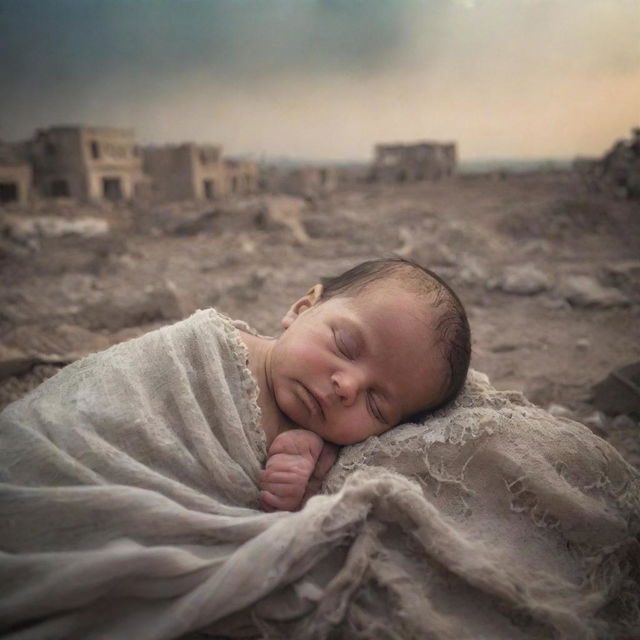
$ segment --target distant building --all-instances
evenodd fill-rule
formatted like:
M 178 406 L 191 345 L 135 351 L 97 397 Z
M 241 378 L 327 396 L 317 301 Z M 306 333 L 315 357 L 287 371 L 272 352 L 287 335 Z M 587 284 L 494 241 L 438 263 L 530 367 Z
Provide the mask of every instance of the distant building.
M 30 151 L 35 187 L 42 197 L 69 197 L 81 200 L 91 200 L 104 199 L 114 201 L 131 199 L 135 194 L 135 185 L 141 178 L 141 159 L 139 149 L 135 143 L 134 130 L 106 127 L 58 126 L 36 132 Z
M 640 128 L 633 128 L 630 139 L 618 140 L 609 151 L 601 158 L 576 158 L 573 163 L 573 168 L 583 179 L 590 188 L 610 193 L 621 198 L 640 199 Z
M 640 128 L 633 128 L 630 139 L 624 139 L 617 142 L 612 147 L 604 156 L 601 161 L 602 187 L 610 191 L 619 197 L 633 199 L 640 199 Z
M 329 193 L 336 189 L 338 182 L 338 177 L 336 169 L 332 167 L 312 166 L 306 166 L 297 168 L 269 167 L 264 169 L 261 176 L 261 184 L 264 189 L 272 193 L 280 193 L 303 197 L 313 197 Z
M 32 184 L 32 171 L 26 155 L 24 145 L 20 144 L 14 144 L 0 143 L 0 205 L 9 203 L 26 204 L 30 196 Z
M 456 145 L 452 143 L 423 142 L 411 144 L 379 144 L 375 146 L 375 155 L 369 178 L 376 182 L 411 182 L 427 180 L 437 180 L 455 175 L 457 162 L 456 153 Z
M 245 195 L 255 193 L 258 189 L 258 168 L 254 160 L 228 159 L 224 159 L 225 171 L 226 195 Z
M 231 194 L 241 195 L 255 192 L 257 185 L 257 170 L 254 162 L 246 160 L 237 160 L 223 159 L 221 145 L 197 145 L 193 143 L 185 143 L 180 145 L 170 145 L 159 147 L 148 147 L 143 150 L 143 165 L 145 173 L 151 178 L 153 195 L 159 199 L 176 201 L 183 200 L 211 200 Z

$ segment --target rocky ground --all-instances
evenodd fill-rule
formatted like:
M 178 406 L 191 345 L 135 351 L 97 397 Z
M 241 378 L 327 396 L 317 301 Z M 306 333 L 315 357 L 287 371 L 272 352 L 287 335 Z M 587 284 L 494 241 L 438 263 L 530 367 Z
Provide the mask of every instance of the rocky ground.
M 83 206 L 63 202 L 41 203 L 27 211 L 6 207 L 0 211 L 0 407 L 15 399 L 73 359 L 183 317 L 195 309 L 212 305 L 232 316 L 244 319 L 265 334 L 276 334 L 284 310 L 322 276 L 334 274 L 364 259 L 397 253 L 430 266 L 450 280 L 467 306 L 474 336 L 472 366 L 488 373 L 496 387 L 520 389 L 532 400 L 555 413 L 581 421 L 617 446 L 632 463 L 640 467 L 639 380 L 628 372 L 594 397 L 593 386 L 615 369 L 640 360 L 640 203 L 589 192 L 574 173 L 563 173 L 462 177 L 450 182 L 390 186 L 356 185 L 310 202 L 284 197 L 258 197 L 205 205 Z

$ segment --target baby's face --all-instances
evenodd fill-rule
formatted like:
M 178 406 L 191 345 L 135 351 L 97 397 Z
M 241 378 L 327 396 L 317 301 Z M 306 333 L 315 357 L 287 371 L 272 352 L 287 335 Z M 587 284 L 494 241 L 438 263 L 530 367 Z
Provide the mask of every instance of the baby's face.
M 433 327 L 437 317 L 436 311 L 426 317 L 424 308 L 413 295 L 396 286 L 382 283 L 368 288 L 356 298 L 336 297 L 314 305 L 300 313 L 273 346 L 267 372 L 273 396 L 280 410 L 293 422 L 320 435 L 323 439 L 342 445 L 355 443 L 383 432 L 418 412 L 438 403 L 444 392 L 447 369 L 436 343 L 436 335 Z

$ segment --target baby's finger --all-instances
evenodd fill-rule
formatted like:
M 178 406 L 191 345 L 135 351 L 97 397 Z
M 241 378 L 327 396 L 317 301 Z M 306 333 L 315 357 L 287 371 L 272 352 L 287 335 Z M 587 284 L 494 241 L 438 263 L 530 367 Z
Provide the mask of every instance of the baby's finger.
M 278 510 L 274 507 L 265 502 L 261 496 L 259 496 L 259 502 L 261 510 L 268 513 L 277 511 Z
M 262 504 L 274 510 L 289 511 L 296 510 L 299 506 L 299 502 L 297 503 L 289 499 L 283 498 L 263 489 L 260 493 L 260 500 Z
M 302 474 L 287 470 L 279 471 L 281 470 L 266 470 L 261 473 L 261 481 L 263 484 L 267 482 L 302 485 L 306 484 L 307 478 L 306 474 Z
M 261 490 L 266 490 L 275 495 L 283 497 L 294 497 L 296 496 L 301 497 L 305 490 L 306 484 L 276 483 L 278 482 L 266 482 L 261 485 Z
M 303 474 L 309 475 L 313 469 L 313 464 L 310 460 L 298 455 L 282 454 L 277 454 L 268 459 L 264 470 L 276 469 L 281 470 L 295 470 Z

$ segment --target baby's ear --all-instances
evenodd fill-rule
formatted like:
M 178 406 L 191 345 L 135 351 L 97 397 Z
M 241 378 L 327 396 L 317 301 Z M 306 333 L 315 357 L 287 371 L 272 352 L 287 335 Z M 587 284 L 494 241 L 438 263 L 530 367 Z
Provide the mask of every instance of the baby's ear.
M 284 329 L 288 328 L 302 312 L 316 304 L 321 298 L 323 290 L 323 285 L 317 284 L 309 290 L 306 295 L 297 300 L 289 309 L 282 319 L 281 323 Z

